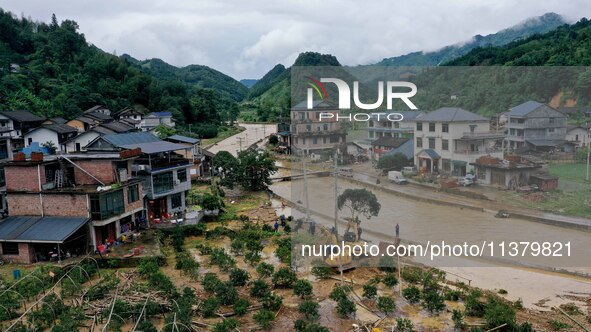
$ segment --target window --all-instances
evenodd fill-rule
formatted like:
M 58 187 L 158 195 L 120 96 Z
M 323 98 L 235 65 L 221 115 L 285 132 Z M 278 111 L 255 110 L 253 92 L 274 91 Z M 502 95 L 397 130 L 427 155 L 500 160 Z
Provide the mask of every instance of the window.
M 323 124 L 323 129 L 324 131 L 328 131 L 328 124 Z
M 326 144 L 326 140 L 327 141 L 325 136 L 324 138 L 323 136 L 323 144 Z
M 75 150 L 77 151 L 81 151 L 81 144 L 79 143 L 75 143 Z
M 317 138 L 313 138 L 313 143 L 314 145 L 318 144 L 318 142 Z
M 556 128 L 548 128 L 548 132 L 550 133 L 554 133 L 555 129 Z
M 452 171 L 451 170 L 451 160 L 449 159 L 442 159 L 442 167 L 443 171 L 448 172 Z
M 555 118 L 549 118 L 549 122 L 550 124 L 554 124 L 555 122 Z
M 416 125 L 416 130 L 418 131 L 422 131 L 422 122 L 417 122 Z
M 369 133 L 369 138 L 374 138 L 374 133 L 375 132 L 371 131 Z
M 302 144 L 305 145 L 306 143 L 306 138 L 302 138 Z
M 428 144 L 430 149 L 435 149 L 435 138 L 428 138 Z
M 309 132 L 311 131 L 311 125 L 307 124 L 309 125 L 306 125 L 306 131 Z
M 28 140 L 28 145 L 31 145 L 33 141 L 33 139 L 29 137 Z
M 180 208 L 183 206 L 182 197 L 182 193 L 179 193 L 171 195 L 171 205 L 172 209 Z
M 375 121 L 371 120 L 368 122 L 368 126 L 370 127 L 374 127 L 374 122 Z
M 442 126 L 442 132 L 444 133 L 448 133 L 449 131 L 449 124 L 447 123 L 443 123 Z
M 166 173 L 161 173 L 154 175 L 153 176 L 153 190 L 155 194 L 163 193 L 168 191 L 173 190 L 174 186 L 173 179 L 173 173 L 171 172 L 164 172 Z
M 429 123 L 429 132 L 435 132 L 435 123 Z
M 330 139 L 330 143 L 335 143 L 339 142 L 339 137 L 337 136 L 331 136 Z
M 177 179 L 181 182 L 186 182 L 187 180 L 187 171 L 186 169 L 182 169 L 177 171 Z
M 91 195 L 90 198 L 91 212 L 91 216 L 93 220 L 103 220 L 108 219 L 116 215 L 120 214 L 124 212 L 124 201 L 123 190 L 118 190 L 111 192 L 107 193 L 98 195 Z
M 3 242 L 2 245 L 2 251 L 3 255 L 19 255 L 19 250 L 18 243 L 7 242 Z
M 138 201 L 139 199 L 139 189 L 137 184 L 128 187 L 128 203 L 132 203 Z
M 418 148 L 422 148 L 422 139 L 421 137 L 417 137 L 416 142 L 416 144 Z
M 446 151 L 449 150 L 449 141 L 447 139 L 443 139 L 442 142 L 442 150 Z

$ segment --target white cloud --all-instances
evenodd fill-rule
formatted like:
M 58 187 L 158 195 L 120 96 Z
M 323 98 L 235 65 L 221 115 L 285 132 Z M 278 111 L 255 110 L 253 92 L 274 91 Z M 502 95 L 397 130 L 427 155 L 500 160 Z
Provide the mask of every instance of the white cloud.
M 399 1 L 377 0 L 372 1 L 340 0 L 313 1 L 309 0 L 259 0 L 255 1 L 201 0 L 168 1 L 112 0 L 94 1 L 72 0 L 4 0 L 0 6 L 15 13 L 46 21 L 55 13 L 59 19 L 76 19 L 88 41 L 108 52 L 127 53 L 139 59 L 157 57 L 177 66 L 196 64 L 207 65 L 237 78 L 259 78 L 276 64 L 291 65 L 300 52 L 311 50 L 335 55 L 341 63 L 351 65 L 376 62 L 384 58 L 421 50 L 431 50 L 467 40 L 476 34 L 489 34 L 518 23 L 526 18 L 554 11 L 572 20 L 591 15 L 591 3 L 585 0 L 528 0 L 524 1 L 502 0 L 447 0 Z

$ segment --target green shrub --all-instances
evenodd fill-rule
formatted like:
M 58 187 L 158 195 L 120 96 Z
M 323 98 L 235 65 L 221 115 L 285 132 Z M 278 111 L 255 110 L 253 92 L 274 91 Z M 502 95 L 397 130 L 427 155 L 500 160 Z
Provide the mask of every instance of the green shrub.
M 257 266 L 256 270 L 260 277 L 264 278 L 267 277 L 271 276 L 274 272 L 274 266 L 270 264 L 263 262 Z
M 236 315 L 241 316 L 245 315 L 248 311 L 250 304 L 248 300 L 240 298 L 235 303 L 234 302 L 233 309 L 236 314 Z
M 382 280 L 382 283 L 388 287 L 395 287 L 398 283 L 398 279 L 394 273 L 387 273 Z
M 561 321 L 557 320 L 549 320 L 548 322 L 551 328 L 555 331 L 563 330 L 564 329 L 568 329 L 572 328 L 572 326 Z
M 263 308 L 269 310 L 275 311 L 279 310 L 282 304 L 283 300 L 280 296 L 273 293 L 270 293 L 262 299 L 261 303 Z
M 444 297 L 437 291 L 432 289 L 428 289 L 423 294 L 423 305 L 429 312 L 434 313 L 438 313 L 445 308 Z
M 201 283 L 203 287 L 206 292 L 213 292 L 217 289 L 218 285 L 222 283 L 218 276 L 215 273 L 209 272 L 204 275 L 202 280 Z
M 237 319 L 233 318 L 228 318 L 219 322 L 214 325 L 213 330 L 215 332 L 229 332 L 235 330 L 239 325 L 239 323 Z
M 224 282 L 226 283 L 221 283 L 216 287 L 215 292 L 216 295 L 222 305 L 231 305 L 235 303 L 238 299 L 238 293 L 236 289 L 231 282 Z
M 312 284 L 308 281 L 303 279 L 298 279 L 294 284 L 293 288 L 294 294 L 302 298 L 308 297 L 313 294 L 311 293 L 313 292 L 313 288 Z
M 245 286 L 248 281 L 250 277 L 247 271 L 237 268 L 235 268 L 230 271 L 229 279 L 230 278 L 231 283 L 235 286 Z
M 341 300 L 342 299 L 347 299 L 348 294 L 351 290 L 351 287 L 347 285 L 343 285 L 341 286 L 335 286 L 331 292 L 330 297 L 333 300 L 337 302 Z
M 377 287 L 372 283 L 368 283 L 363 286 L 363 295 L 365 298 L 372 299 L 376 297 L 377 295 Z
M 331 276 L 333 272 L 332 268 L 331 268 L 327 266 L 316 266 L 312 268 L 311 272 L 316 278 L 321 279 L 327 279 Z
M 387 315 L 396 309 L 396 303 L 394 299 L 390 297 L 386 296 L 380 296 L 379 298 L 378 296 L 377 307 L 386 315 Z
M 201 312 L 204 317 L 214 317 L 216 313 L 220 306 L 220 302 L 216 297 L 212 297 L 207 299 L 206 299 L 202 302 L 201 307 Z
M 252 287 L 250 290 L 250 295 L 253 297 L 258 298 L 262 298 L 266 296 L 270 293 L 270 289 L 268 284 L 263 280 L 259 279 L 257 279 L 252 283 Z
M 404 318 L 397 318 L 396 321 L 396 331 L 399 332 L 410 332 L 414 331 L 414 325 L 410 319 Z
M 409 283 L 413 284 L 417 284 L 421 282 L 423 278 L 423 270 L 417 267 L 405 267 L 405 268 L 401 270 L 401 275 L 402 279 Z
M 404 298 L 412 304 L 415 304 L 419 302 L 421 298 L 421 292 L 419 288 L 415 286 L 410 286 L 402 291 L 402 294 Z
M 464 316 L 464 315 L 460 310 L 454 309 L 452 311 L 452 320 L 454 323 L 454 327 L 458 329 L 462 329 L 465 327 Z
M 294 283 L 298 279 L 295 273 L 292 269 L 287 267 L 283 267 L 276 272 L 273 276 L 272 280 L 274 287 L 279 288 L 292 288 Z
M 298 308 L 298 312 L 299 312 L 304 315 L 304 317 L 308 320 L 315 320 L 319 318 L 319 315 L 318 310 L 320 306 L 317 302 L 310 300 L 306 300 L 299 304 Z
M 514 326 L 516 322 L 516 314 L 514 309 L 509 305 L 494 297 L 490 297 L 488 302 L 485 308 L 484 317 L 487 323 L 487 328 L 493 328 L 499 326 L 503 324 L 507 324 L 510 326 Z
M 337 312 L 341 317 L 345 318 L 350 316 L 356 312 L 356 308 L 355 303 L 350 300 L 347 298 L 341 298 L 337 303 Z
M 264 309 L 262 309 L 253 316 L 253 317 L 257 323 L 262 329 L 267 330 L 271 329 L 272 328 L 275 317 L 274 313 L 268 310 Z

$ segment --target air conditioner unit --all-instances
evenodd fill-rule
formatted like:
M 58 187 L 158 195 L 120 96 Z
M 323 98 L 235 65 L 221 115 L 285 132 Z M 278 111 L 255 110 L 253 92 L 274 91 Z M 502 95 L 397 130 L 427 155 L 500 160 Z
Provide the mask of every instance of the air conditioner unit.
M 181 181 L 177 179 L 176 181 L 175 179 L 175 185 L 180 185 Z

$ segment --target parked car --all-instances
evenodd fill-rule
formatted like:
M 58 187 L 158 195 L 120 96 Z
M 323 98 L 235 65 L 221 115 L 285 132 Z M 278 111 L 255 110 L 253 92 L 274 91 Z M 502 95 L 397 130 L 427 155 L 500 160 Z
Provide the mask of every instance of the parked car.
M 389 171 L 388 174 L 388 179 L 393 182 L 399 184 L 404 184 L 408 183 L 407 179 L 404 176 L 401 171 Z
M 473 174 L 467 174 L 467 175 L 459 179 L 458 180 L 459 185 L 464 186 L 469 186 L 475 184 L 476 178 Z
M 353 171 L 351 168 L 347 167 L 341 167 L 340 169 L 339 167 L 337 171 L 338 175 L 346 177 L 353 177 Z

